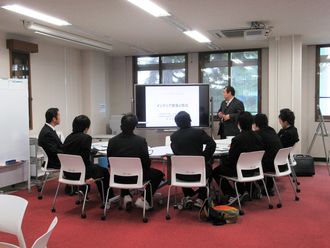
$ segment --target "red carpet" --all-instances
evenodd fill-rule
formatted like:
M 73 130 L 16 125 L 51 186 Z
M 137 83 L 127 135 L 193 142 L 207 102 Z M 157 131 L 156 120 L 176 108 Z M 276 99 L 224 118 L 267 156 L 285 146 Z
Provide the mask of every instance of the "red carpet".
M 100 220 L 102 211 L 99 207 L 99 200 L 96 193 L 96 187 L 93 186 L 90 196 L 91 200 L 87 204 L 87 219 L 80 219 L 80 206 L 75 205 L 76 198 L 64 195 L 64 186 L 62 186 L 60 195 L 57 201 L 57 213 L 51 213 L 50 209 L 55 190 L 56 180 L 49 182 L 46 187 L 43 201 L 37 200 L 37 195 L 35 187 L 32 193 L 22 191 L 15 193 L 27 199 L 29 203 L 23 223 L 23 230 L 28 248 L 32 245 L 35 239 L 46 231 L 54 216 L 58 216 L 59 221 L 50 239 L 48 247 L 64 247 L 68 248 L 85 247 L 169 247 L 329 247 L 329 240 L 330 214 L 328 213 L 330 205 L 330 177 L 325 166 L 317 166 L 315 177 L 300 177 L 301 186 L 300 201 L 294 201 L 294 197 L 287 178 L 279 179 L 279 185 L 282 192 L 283 208 L 276 209 L 277 197 L 272 197 L 275 208 L 271 210 L 267 208 L 267 202 L 265 198 L 246 203 L 244 207 L 245 215 L 240 217 L 238 223 L 221 226 L 215 226 L 198 220 L 198 211 L 185 210 L 181 211 L 171 209 L 172 220 L 165 221 L 166 203 L 161 206 L 155 206 L 155 210 L 148 213 L 149 223 L 145 224 L 142 221 L 142 211 L 138 208 L 129 213 L 113 208 L 109 211 L 105 221 Z M 1 233 L 0 241 L 6 241 L 17 242 L 15 237 Z M 167 193 L 167 186 L 161 189 L 164 198 Z

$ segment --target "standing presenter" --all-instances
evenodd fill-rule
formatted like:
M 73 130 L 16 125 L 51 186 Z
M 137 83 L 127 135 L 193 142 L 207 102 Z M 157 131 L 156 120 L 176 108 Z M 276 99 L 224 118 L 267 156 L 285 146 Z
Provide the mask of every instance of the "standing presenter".
M 217 114 L 220 120 L 219 127 L 218 136 L 219 134 L 221 139 L 225 139 L 228 136 L 236 136 L 240 131 L 237 125 L 237 120 L 239 113 L 243 112 L 244 110 L 244 105 L 242 101 L 238 100 L 235 96 L 235 89 L 231 86 L 226 86 L 224 89 L 223 93 L 224 99 L 221 104 Z

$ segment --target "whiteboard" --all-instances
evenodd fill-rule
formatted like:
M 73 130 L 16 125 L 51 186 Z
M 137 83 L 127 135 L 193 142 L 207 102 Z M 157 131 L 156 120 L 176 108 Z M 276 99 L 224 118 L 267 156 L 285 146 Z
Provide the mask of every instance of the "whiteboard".
M 24 164 L 29 166 L 29 127 L 28 104 L 28 86 L 27 79 L 0 79 L 0 114 L 1 118 L 0 125 L 0 164 L 4 165 L 5 161 L 14 159 L 28 161 Z M 17 178 L 12 178 L 12 182 L 17 182 L 26 180 L 27 176 L 27 166 L 24 166 L 23 171 L 17 172 Z M 1 177 L 5 177 L 4 172 L 7 170 L 4 168 L 0 171 Z

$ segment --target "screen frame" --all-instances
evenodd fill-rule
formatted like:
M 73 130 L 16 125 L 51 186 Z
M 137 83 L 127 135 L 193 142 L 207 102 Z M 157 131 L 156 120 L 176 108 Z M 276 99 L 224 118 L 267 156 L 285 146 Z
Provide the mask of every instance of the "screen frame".
M 199 120 L 200 125 L 195 127 L 206 128 L 210 128 L 210 111 L 211 105 L 209 84 L 195 83 L 190 83 L 188 84 L 134 84 L 134 96 L 133 103 L 134 101 L 133 107 L 135 115 L 138 117 L 139 121 L 137 127 L 137 128 L 150 129 L 175 129 L 177 126 L 165 126 L 147 127 L 145 122 L 146 116 L 146 95 L 145 97 L 147 87 L 170 87 L 168 86 L 175 87 L 186 87 L 199 86 L 199 94 L 200 96 L 199 105 L 208 108 L 204 113 L 200 113 Z M 144 100 L 144 101 L 137 99 L 137 96 Z M 139 118 L 139 117 L 143 116 L 142 121 Z

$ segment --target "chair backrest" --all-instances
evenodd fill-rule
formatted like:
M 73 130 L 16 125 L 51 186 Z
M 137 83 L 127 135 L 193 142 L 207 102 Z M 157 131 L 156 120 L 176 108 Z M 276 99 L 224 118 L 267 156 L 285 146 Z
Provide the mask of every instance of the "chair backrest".
M 0 194 L 0 231 L 12 234 L 17 236 L 19 243 L 20 247 L 25 248 L 26 246 L 24 238 L 21 228 L 23 219 L 28 203 L 28 201 L 20 197 L 12 195 Z
M 261 151 L 245 152 L 240 154 L 237 164 L 237 177 L 239 181 L 243 182 L 247 182 L 259 180 L 263 178 L 264 178 L 263 170 L 261 161 L 265 151 Z M 251 171 L 253 170 L 257 170 L 260 172 L 254 175 L 250 175 L 246 176 L 242 171 Z
M 40 146 L 38 146 L 38 148 L 37 152 L 42 154 L 43 156 L 43 161 L 45 162 L 44 167 L 45 170 L 47 170 L 48 164 L 48 156 L 44 149 Z
M 49 227 L 46 233 L 45 233 L 36 240 L 32 246 L 32 248 L 46 248 L 47 246 L 48 241 L 56 225 L 57 225 L 58 219 L 59 218 L 55 217 Z
M 192 184 L 196 184 L 196 187 L 201 186 L 206 186 L 207 183 L 206 176 L 205 160 L 204 156 L 194 156 L 178 155 L 175 155 L 171 156 L 171 184 L 174 185 L 181 185 L 182 187 L 182 183 Z M 183 182 L 182 180 L 178 180 L 177 177 L 178 174 L 183 175 L 200 175 L 200 181 L 198 182 Z
M 165 139 L 165 146 L 170 146 L 171 145 L 171 141 L 170 136 L 166 136 Z
M 277 176 L 283 176 L 291 174 L 290 162 L 289 161 L 290 152 L 292 151 L 293 147 L 286 147 L 288 148 L 283 148 L 279 149 L 274 159 L 274 162 L 275 172 Z M 285 167 L 283 166 L 286 165 Z M 281 170 L 280 168 L 281 166 Z
M 81 156 L 77 155 L 65 154 L 58 154 L 58 155 L 61 165 L 59 177 L 59 182 L 74 185 L 81 185 L 85 184 L 85 178 L 86 170 L 84 162 Z M 80 177 L 79 180 L 73 180 L 65 178 L 64 173 L 65 172 L 76 173 L 80 173 Z
M 110 170 L 110 186 L 113 185 L 118 184 L 115 180 L 115 176 L 128 177 L 137 177 L 137 181 L 136 184 L 129 184 L 132 188 L 135 187 L 142 187 L 143 185 L 143 173 L 142 164 L 140 158 L 136 157 L 109 157 L 108 160 L 109 160 Z

